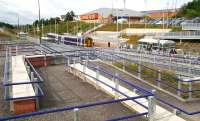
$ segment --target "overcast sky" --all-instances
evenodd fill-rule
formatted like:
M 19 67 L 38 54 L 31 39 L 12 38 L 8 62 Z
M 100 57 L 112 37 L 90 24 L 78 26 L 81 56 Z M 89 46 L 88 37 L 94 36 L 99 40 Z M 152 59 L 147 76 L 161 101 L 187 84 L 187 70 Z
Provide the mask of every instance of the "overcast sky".
M 41 16 L 45 18 L 59 16 L 63 14 L 66 14 L 66 12 L 71 10 L 75 11 L 75 13 L 79 15 L 98 8 L 103 7 L 112 7 L 112 1 L 114 2 L 113 7 L 116 8 L 122 8 L 123 6 L 123 0 L 40 0 L 41 8 Z M 38 13 L 38 9 L 37 0 L 0 0 L 0 21 L 8 22 L 9 23 L 13 24 L 17 24 L 17 16 L 19 16 L 20 20 L 20 24 L 24 24 L 31 23 L 36 19 L 37 19 Z M 161 9 L 174 8 L 174 4 L 176 0 L 146 0 L 147 1 L 147 7 L 145 7 L 145 5 L 144 0 L 126 0 L 126 8 L 127 8 L 139 11 L 150 10 L 156 10 Z M 177 7 L 179 7 L 191 0 L 177 0 Z

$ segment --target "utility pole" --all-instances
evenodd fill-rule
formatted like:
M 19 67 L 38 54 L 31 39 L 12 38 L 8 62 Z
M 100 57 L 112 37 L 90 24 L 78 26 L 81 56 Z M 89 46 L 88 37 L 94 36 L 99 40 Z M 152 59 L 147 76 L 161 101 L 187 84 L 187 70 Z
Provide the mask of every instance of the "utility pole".
M 19 23 L 19 14 L 18 17 L 18 25 L 17 26 L 18 32 L 20 32 Z
M 44 36 L 44 30 L 43 19 L 42 20 L 42 36 Z
M 57 22 L 56 21 L 56 17 L 55 20 L 55 35 L 57 33 L 56 26 Z
M 126 7 L 126 0 L 123 0 L 124 4 L 124 10 Z
M 165 28 L 168 28 L 169 24 L 169 6 L 170 4 L 168 0 L 167 5 L 167 27 Z
M 38 24 L 39 28 L 38 32 L 39 30 L 39 42 L 41 45 L 41 29 L 40 20 L 41 22 L 40 18 L 41 20 L 40 16 L 41 18 L 40 11 L 40 0 L 38 0 L 38 7 L 39 17 L 38 15 L 39 19 Z
M 147 18 L 145 14 L 145 21 L 144 19 L 145 25 L 145 30 L 147 27 Z M 145 4 L 145 11 L 147 11 L 147 0 L 144 0 Z

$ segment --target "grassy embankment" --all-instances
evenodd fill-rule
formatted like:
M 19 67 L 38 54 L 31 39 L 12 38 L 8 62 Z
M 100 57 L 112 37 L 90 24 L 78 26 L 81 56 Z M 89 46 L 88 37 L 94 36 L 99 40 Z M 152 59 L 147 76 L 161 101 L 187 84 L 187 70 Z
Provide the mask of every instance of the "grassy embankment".
M 132 44 L 135 45 L 139 44 L 138 43 L 138 40 L 144 37 L 144 35 L 130 35 L 128 36 L 125 34 L 124 33 L 122 37 L 130 40 L 126 43 Z M 130 27 L 129 26 L 128 24 L 123 24 L 122 27 L 120 23 L 119 25 L 119 31 L 129 28 L 139 28 L 145 28 L 145 26 L 144 24 L 131 24 Z M 96 30 L 99 31 L 117 31 L 117 29 L 115 28 L 117 28 L 116 24 L 109 24 L 105 25 L 102 27 Z M 155 29 L 163 29 L 163 25 L 149 25 L 149 23 L 146 27 L 148 28 Z M 171 31 L 181 31 L 181 27 L 171 27 L 171 26 L 168 28 L 173 30 Z
M 130 27 L 129 26 L 128 24 L 122 24 L 124 25 L 119 24 L 119 31 L 123 30 L 127 28 L 141 28 L 145 28 L 145 24 L 131 24 Z M 96 30 L 99 31 L 117 31 L 117 25 L 115 24 L 107 24 L 102 27 Z M 147 23 L 146 28 L 157 29 L 163 29 L 163 25 L 152 25 L 148 24 Z M 170 27 L 168 28 L 173 30 L 171 31 L 181 31 L 181 27 L 168 26 Z M 166 29 L 166 24 L 165 27 Z
M 155 70 L 160 70 L 163 75 L 162 74 L 162 78 L 161 82 L 163 81 L 166 84 L 161 83 L 162 90 L 163 89 L 175 94 L 177 93 L 176 90 L 165 85 L 171 85 L 169 86 L 178 88 L 178 83 L 176 78 L 175 72 L 165 69 L 161 68 L 148 64 L 142 64 L 144 65 L 151 68 L 151 69 L 144 68 L 142 65 L 141 74 L 141 78 L 148 82 L 152 84 L 157 85 L 157 83 L 156 79 L 158 79 L 158 73 L 156 71 L 152 71 Z M 130 73 L 134 75 L 137 75 L 138 68 L 137 64 L 130 63 L 126 62 L 126 66 L 125 70 Z M 123 67 L 123 66 L 122 62 L 116 62 L 112 64 L 117 67 L 122 69 Z M 187 99 L 189 95 L 188 93 L 181 93 L 181 97 L 185 99 Z M 199 98 L 200 96 L 197 91 L 193 93 L 193 98 Z M 182 89 L 186 91 L 188 90 L 188 85 L 186 84 L 182 84 Z M 200 84 L 193 84 L 193 89 L 199 89 L 200 85 Z M 152 68 L 153 70 L 151 70 Z
M 83 22 L 61 22 L 57 24 L 57 28 L 55 31 L 55 24 L 53 24 L 49 25 L 49 24 L 44 26 L 43 32 L 44 36 L 45 34 L 50 32 L 55 33 L 55 32 L 60 34 L 67 33 L 74 35 L 75 35 L 80 32 L 86 32 L 88 30 L 92 29 L 94 26 L 94 24 L 87 23 Z M 34 33 L 34 29 L 32 28 L 31 27 L 29 32 L 33 37 Z M 36 36 L 37 36 L 40 34 L 36 32 Z M 96 27 L 99 24 L 95 24 Z
M 17 34 L 15 30 L 13 29 L 11 29 L 5 28 L 3 32 L 0 32 L 0 37 L 2 38 L 6 38 L 10 40 L 13 39 L 11 40 L 18 39 L 17 36 Z

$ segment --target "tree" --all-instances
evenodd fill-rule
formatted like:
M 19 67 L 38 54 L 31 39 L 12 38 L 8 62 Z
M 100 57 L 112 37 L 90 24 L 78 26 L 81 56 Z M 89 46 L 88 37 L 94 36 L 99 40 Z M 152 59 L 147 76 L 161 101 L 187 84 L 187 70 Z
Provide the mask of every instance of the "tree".
M 69 12 L 68 11 L 65 17 L 65 21 L 73 21 L 75 16 L 75 13 L 72 11 Z
M 14 27 L 11 25 L 7 23 L 1 22 L 0 23 L 0 27 L 4 27 L 13 29 Z
M 194 0 L 182 6 L 178 12 L 177 16 L 180 17 L 184 17 L 188 18 L 199 17 L 200 15 L 200 11 L 199 13 L 200 9 L 200 0 Z

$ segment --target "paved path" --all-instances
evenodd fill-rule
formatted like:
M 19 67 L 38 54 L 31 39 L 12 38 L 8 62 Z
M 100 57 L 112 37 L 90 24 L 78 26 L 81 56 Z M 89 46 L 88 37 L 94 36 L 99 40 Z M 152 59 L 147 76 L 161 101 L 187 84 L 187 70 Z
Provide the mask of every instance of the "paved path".
M 193 112 L 191 111 L 198 111 L 200 109 L 200 105 L 199 101 L 195 101 L 190 103 L 185 103 L 178 100 L 167 94 L 160 91 L 157 91 L 156 94 L 156 96 L 162 99 L 163 99 L 168 102 L 172 102 L 170 103 L 173 104 L 179 107 L 180 107 L 185 110 Z M 134 83 L 135 84 L 139 85 L 139 86 L 144 88 L 148 90 L 151 90 L 156 89 L 136 79 L 128 74 L 125 73 L 119 70 L 118 70 L 112 66 L 99 62 L 94 63 L 96 64 L 108 71 L 115 73 L 113 72 L 115 72 L 119 74 L 119 76 Z M 199 121 L 200 117 L 200 114 L 193 116 L 183 115 L 186 119 L 193 121 Z M 166 107 L 164 108 L 170 108 L 168 107 L 164 106 Z
M 155 119 L 156 117 L 155 121 L 186 121 L 185 119 L 181 118 L 178 116 L 177 116 L 170 112 L 158 105 L 156 105 Z M 113 81 L 108 78 L 107 78 L 100 74 L 99 76 L 99 80 L 100 80 L 109 85 L 112 85 L 114 87 Z M 127 95 L 131 97 L 133 93 L 134 93 L 135 97 L 136 96 L 138 95 L 132 91 L 131 90 L 127 90 L 127 89 L 120 85 L 119 88 L 120 91 L 122 92 L 126 92 Z M 140 113 L 143 113 L 143 111 L 146 111 L 144 110 L 140 108 L 142 107 L 137 104 L 130 104 L 132 107 L 134 109 Z M 88 68 L 86 68 L 85 73 L 86 73 L 91 76 L 94 77 L 96 77 L 96 72 Z M 82 72 L 83 72 L 83 65 L 79 64 L 74 64 L 76 65 L 71 65 L 72 68 L 75 68 Z M 148 107 L 148 104 L 146 99 L 140 99 L 138 100 L 137 101 Z M 108 90 L 106 86 L 101 86 L 103 85 L 99 84 L 98 85 L 105 90 L 110 92 L 111 96 L 113 92 L 111 88 L 111 90 Z M 93 81 L 94 81 L 95 84 L 95 80 L 90 80 Z

